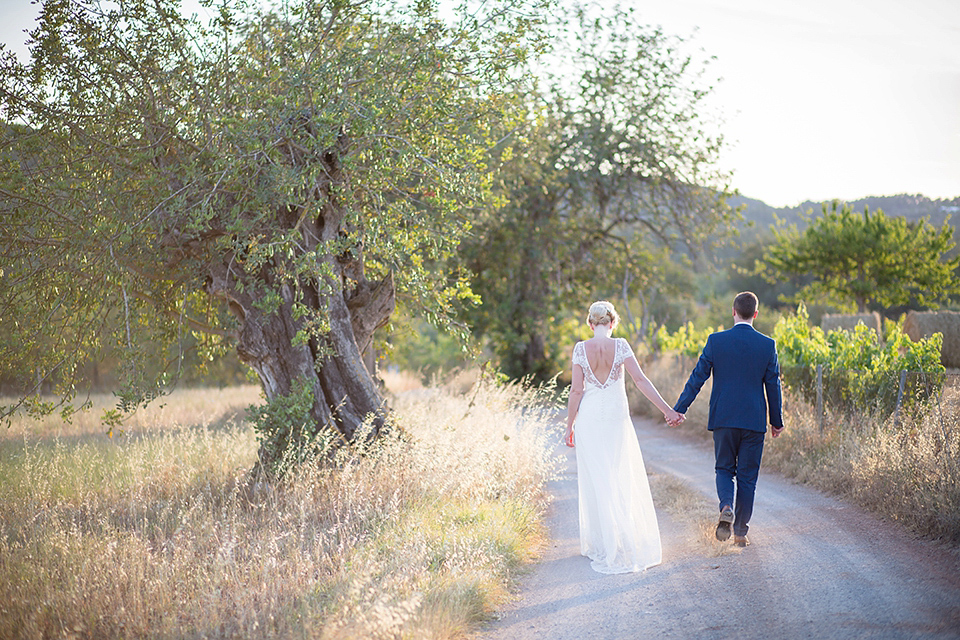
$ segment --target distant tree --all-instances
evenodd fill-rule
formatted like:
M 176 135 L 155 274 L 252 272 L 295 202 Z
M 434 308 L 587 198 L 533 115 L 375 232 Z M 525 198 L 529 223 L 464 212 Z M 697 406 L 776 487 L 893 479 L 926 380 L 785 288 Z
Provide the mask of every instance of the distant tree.
M 375 433 L 383 423 L 383 400 L 362 356 L 401 299 L 439 325 L 448 325 L 458 298 L 473 297 L 465 281 L 444 268 L 491 186 L 486 153 L 515 105 L 505 98 L 520 76 L 516 65 L 540 45 L 539 0 L 505 0 L 489 3 L 452 26 L 439 19 L 434 2 L 412 2 L 409 9 L 382 9 L 367 0 L 293 1 L 246 13 L 223 8 L 208 27 L 182 15 L 177 0 L 120 0 L 102 5 L 70 0 L 44 0 L 27 65 L 6 52 L 0 61 L 3 131 L 0 153 L 0 324 L 12 328 L 0 339 L 0 378 L 17 377 L 26 396 L 53 379 L 62 398 L 72 397 L 76 370 L 83 364 L 117 351 L 126 368 L 119 410 L 130 409 L 160 394 L 169 377 L 150 378 L 144 365 L 156 344 L 177 346 L 190 331 L 234 344 L 242 361 L 256 370 L 268 401 L 284 405 L 261 416 L 261 461 L 270 469 L 287 447 L 324 432 L 349 441 L 368 417 Z M 295 406 L 305 412 L 302 421 L 270 420 Z M 44 413 L 54 406 L 34 402 L 31 408 Z
M 960 264 L 960 257 L 945 257 L 954 245 L 952 240 L 953 228 L 946 222 L 938 231 L 925 221 L 909 222 L 902 218 L 888 218 L 883 211 L 856 213 L 848 206 L 835 202 L 829 208 L 824 203 L 821 217 L 815 219 L 801 232 L 794 226 L 774 230 L 775 241 L 766 251 L 764 258 L 767 277 L 773 280 L 784 278 L 813 278 L 789 300 L 797 301 L 807 298 L 818 299 L 840 308 L 864 312 L 871 306 L 887 309 L 914 300 L 920 305 L 934 306 L 960 291 L 957 269 Z
M 765 308 L 779 309 L 785 311 L 792 308 L 793 304 L 783 301 L 793 299 L 802 286 L 809 284 L 812 280 L 808 274 L 791 278 L 768 278 L 766 272 L 764 258 L 774 240 L 765 238 L 741 244 L 738 254 L 734 256 L 726 267 L 725 272 L 728 289 L 733 292 L 750 291 L 755 292 Z
M 727 177 L 715 164 L 724 140 L 711 132 L 703 102 L 711 88 L 703 84 L 703 69 L 689 56 L 681 54 L 681 41 L 643 24 L 632 10 L 615 9 L 599 17 L 580 8 L 558 32 L 573 34 L 573 45 L 555 51 L 555 74 L 523 102 L 531 105 L 530 115 L 510 132 L 511 148 L 498 158 L 501 168 L 496 186 L 502 205 L 478 223 L 463 247 L 466 265 L 476 274 L 472 286 L 484 301 L 481 308 L 469 311 L 466 318 L 479 334 L 489 337 L 501 368 L 513 377 L 549 378 L 560 371 L 562 355 L 550 344 L 549 331 L 565 313 L 579 316 L 592 295 L 635 297 L 665 282 L 672 250 L 695 254 L 735 215 L 725 203 Z

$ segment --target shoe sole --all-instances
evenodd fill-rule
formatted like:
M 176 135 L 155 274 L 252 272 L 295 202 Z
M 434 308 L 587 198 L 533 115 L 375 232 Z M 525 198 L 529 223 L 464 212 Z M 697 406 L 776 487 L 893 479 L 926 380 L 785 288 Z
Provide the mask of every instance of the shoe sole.
M 720 521 L 717 525 L 716 531 L 715 533 L 716 539 L 722 542 L 728 540 L 731 535 L 731 523 L 724 521 Z

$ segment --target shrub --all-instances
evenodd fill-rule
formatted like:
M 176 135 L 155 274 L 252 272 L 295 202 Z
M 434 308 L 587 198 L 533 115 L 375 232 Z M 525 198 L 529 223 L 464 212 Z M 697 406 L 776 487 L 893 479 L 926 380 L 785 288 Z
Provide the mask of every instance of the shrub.
M 313 390 L 305 379 L 296 381 L 290 394 L 277 396 L 261 405 L 252 405 L 247 409 L 253 420 L 254 429 L 258 436 L 264 458 L 261 462 L 266 466 L 262 470 L 274 477 L 279 477 L 288 469 L 304 461 L 313 449 L 311 445 L 317 437 L 332 436 L 332 430 L 323 430 L 317 434 L 310 412 L 314 401 Z
M 672 334 L 662 324 L 657 331 L 656 340 L 661 350 L 675 353 L 682 356 L 698 358 L 710 334 L 723 329 L 723 327 L 712 328 L 708 327 L 702 330 L 695 329 L 691 321 L 679 327 L 676 332 Z
M 784 384 L 796 390 L 812 403 L 817 396 L 816 366 L 823 365 L 823 401 L 839 410 L 849 412 L 871 407 L 888 416 L 896 409 L 901 371 L 920 372 L 927 375 L 909 377 L 902 399 L 905 406 L 917 406 L 939 392 L 942 386 L 944 369 L 940 362 L 941 338 L 937 335 L 917 341 L 911 340 L 897 323 L 888 323 L 886 340 L 881 344 L 876 333 L 860 322 L 853 330 L 835 329 L 825 334 L 819 327 L 810 327 L 805 307 L 801 303 L 795 315 L 782 318 L 774 328 L 773 336 L 777 342 Z

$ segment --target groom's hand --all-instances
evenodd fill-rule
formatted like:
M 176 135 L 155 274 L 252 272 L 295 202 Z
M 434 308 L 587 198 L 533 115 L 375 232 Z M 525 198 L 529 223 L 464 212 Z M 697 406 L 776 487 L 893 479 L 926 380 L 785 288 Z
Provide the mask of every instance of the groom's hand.
M 777 438 L 781 433 L 784 429 L 784 427 L 783 426 L 779 427 L 771 426 L 771 434 L 773 438 Z

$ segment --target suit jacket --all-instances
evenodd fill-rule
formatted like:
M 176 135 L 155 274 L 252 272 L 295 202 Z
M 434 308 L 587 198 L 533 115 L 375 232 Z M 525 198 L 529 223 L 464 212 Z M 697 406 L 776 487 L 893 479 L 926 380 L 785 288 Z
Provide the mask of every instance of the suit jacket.
M 713 384 L 710 399 L 708 425 L 709 430 L 722 427 L 740 428 L 765 433 L 768 413 L 770 425 L 783 427 L 781 389 L 775 341 L 754 329 L 750 324 L 740 323 L 727 330 L 714 333 L 710 335 L 695 368 L 692 372 L 674 409 L 684 414 L 712 372 Z

